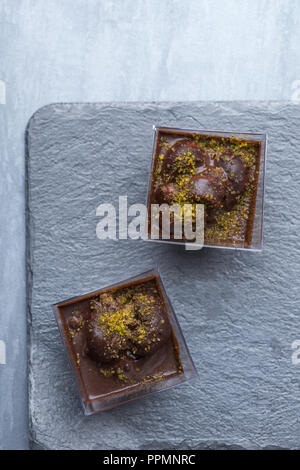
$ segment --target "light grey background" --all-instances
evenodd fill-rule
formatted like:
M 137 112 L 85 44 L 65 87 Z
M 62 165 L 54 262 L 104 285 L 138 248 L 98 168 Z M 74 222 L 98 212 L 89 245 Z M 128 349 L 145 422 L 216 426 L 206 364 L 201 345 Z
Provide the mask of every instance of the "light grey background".
M 188 0 L 123 0 L 0 0 L 0 78 L 6 84 L 6 105 L 0 103 L 0 198 L 0 259 L 1 273 L 0 296 L 0 338 L 7 343 L 7 366 L 0 365 L 0 448 L 27 448 L 27 431 L 25 293 L 24 178 L 24 132 L 27 121 L 36 109 L 47 103 L 61 101 L 160 100 L 208 100 L 291 99 L 293 80 L 300 80 L 300 2 L 296 0 Z M 291 331 L 297 340 L 298 332 Z

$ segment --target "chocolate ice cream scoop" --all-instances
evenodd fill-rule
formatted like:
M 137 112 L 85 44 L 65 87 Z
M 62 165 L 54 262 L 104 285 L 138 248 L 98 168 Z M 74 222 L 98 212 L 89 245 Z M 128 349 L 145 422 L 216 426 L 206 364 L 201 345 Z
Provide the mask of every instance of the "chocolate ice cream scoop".
M 178 188 L 176 184 L 172 183 L 168 183 L 160 186 L 156 189 L 155 193 L 155 197 L 156 201 L 160 204 L 164 203 L 171 204 L 175 199 L 178 193 Z
M 186 172 L 188 169 L 193 170 L 197 166 L 203 163 L 205 158 L 203 153 L 196 143 L 188 139 L 183 139 L 176 142 L 173 146 L 169 148 L 164 156 L 163 160 L 162 171 L 166 173 L 172 177 L 176 176 L 183 172 Z
M 235 192 L 240 194 L 244 190 L 248 180 L 248 175 L 249 171 L 248 169 L 242 160 L 238 155 L 231 154 L 221 158 L 219 164 L 225 171 L 227 173 L 230 184 Z
M 87 342 L 89 356 L 100 363 L 107 363 L 120 360 L 125 357 L 143 357 L 152 354 L 163 344 L 167 341 L 171 333 L 169 322 L 165 322 L 165 316 L 163 307 L 158 296 L 154 294 L 136 293 L 132 295 L 130 293 L 121 297 L 108 296 L 105 294 L 100 295 L 98 300 L 91 301 L 90 308 L 90 319 L 88 323 Z
M 193 177 L 191 181 L 192 185 L 191 192 L 194 198 L 198 202 L 202 202 L 219 208 L 223 206 L 224 198 L 226 193 L 228 180 L 227 176 L 223 168 L 211 166 L 207 166 L 200 169 L 196 173 Z
M 90 304 L 90 319 L 87 328 L 87 334 L 88 354 L 95 360 L 101 362 L 109 362 L 120 357 L 120 354 L 129 347 L 129 340 L 126 334 L 125 334 L 131 323 L 134 322 L 134 316 L 132 310 L 129 306 L 121 306 L 119 302 L 106 294 L 99 296 L 99 300 L 93 300 Z

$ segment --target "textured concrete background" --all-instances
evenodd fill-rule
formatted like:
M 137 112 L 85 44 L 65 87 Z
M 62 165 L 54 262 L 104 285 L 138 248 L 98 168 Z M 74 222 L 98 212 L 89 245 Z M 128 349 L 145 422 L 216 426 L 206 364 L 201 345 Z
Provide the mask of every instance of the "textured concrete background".
M 235 446 L 246 448 L 262 448 L 273 446 L 300 448 L 300 385 L 299 370 L 291 363 L 291 343 L 300 326 L 299 308 L 300 304 L 298 270 L 300 258 L 298 238 L 300 211 L 297 201 L 300 187 L 300 173 L 294 162 L 299 158 L 300 107 L 281 103 L 228 103 L 224 103 L 55 105 L 45 107 L 36 113 L 30 123 L 28 139 L 29 145 L 28 167 L 29 201 L 29 305 L 32 343 L 30 361 L 30 411 L 32 438 L 35 444 L 48 448 L 78 448 L 82 449 L 117 448 L 200 448 Z M 265 222 L 265 248 L 262 254 L 207 249 L 197 252 L 186 252 L 183 248 L 130 240 L 123 241 L 98 240 L 96 236 L 96 208 L 101 203 L 110 202 L 117 204 L 119 195 L 128 195 L 129 203 L 143 203 L 146 197 L 149 166 L 152 150 L 153 124 L 199 128 L 211 128 L 268 132 L 270 142 L 267 175 Z M 168 293 L 177 314 L 200 376 L 199 380 L 95 416 L 87 418 L 83 415 L 50 304 L 132 276 L 158 265 Z
M 168 100 L 291 99 L 292 83 L 300 78 L 300 2 L 296 0 L 191 0 L 122 0 L 0 0 L 0 7 L 0 209 L 0 301 L 0 340 L 5 340 L 7 347 L 7 366 L 0 365 L 0 448 L 23 448 L 27 446 L 27 431 L 25 294 L 24 150 L 24 130 L 27 122 L 34 111 L 44 104 L 61 101 Z M 291 335 L 297 336 L 299 332 L 291 330 Z

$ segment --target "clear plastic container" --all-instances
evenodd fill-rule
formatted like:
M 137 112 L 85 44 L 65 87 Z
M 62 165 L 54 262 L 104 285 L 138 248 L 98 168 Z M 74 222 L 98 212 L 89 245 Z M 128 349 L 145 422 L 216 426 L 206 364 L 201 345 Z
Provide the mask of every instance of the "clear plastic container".
M 159 274 L 155 269 L 137 276 L 90 293 L 78 296 L 58 303 L 52 306 L 62 339 L 76 382 L 85 415 L 88 415 L 112 408 L 130 401 L 174 386 L 196 377 L 197 373 L 172 306 L 169 300 Z M 96 395 L 92 389 L 95 383 L 95 375 L 93 377 L 93 386 L 90 385 L 89 367 L 95 368 L 94 360 L 84 358 L 85 363 L 79 363 L 76 347 L 69 333 L 70 310 L 85 312 L 88 307 L 90 300 L 94 299 L 100 294 L 116 291 L 126 287 L 137 286 L 150 281 L 154 282 L 164 308 L 165 316 L 171 327 L 171 335 L 166 347 L 171 348 L 162 353 L 158 349 L 158 356 L 150 355 L 151 366 L 156 367 L 155 361 L 158 357 L 158 367 L 164 367 L 161 357 L 164 353 L 168 364 L 168 352 L 174 347 L 172 354 L 179 360 L 173 363 L 180 364 L 172 372 L 170 366 L 167 373 L 157 374 L 154 380 L 142 380 L 135 384 L 118 383 L 117 388 L 113 390 L 106 390 L 106 393 L 100 393 Z M 105 378 L 100 374 L 96 378 L 104 384 Z M 77 340 L 80 347 L 81 340 Z M 101 383 L 96 383 L 101 387 Z
M 222 142 L 222 138 L 225 142 L 235 141 L 236 138 L 242 143 L 249 143 L 249 147 L 253 146 L 257 146 L 257 156 L 255 164 L 252 169 L 255 180 L 255 185 L 247 218 L 247 228 L 245 228 L 245 238 L 226 240 L 216 239 L 215 241 L 211 239 L 207 240 L 205 235 L 203 247 L 235 249 L 255 251 L 261 251 L 263 246 L 263 226 L 264 204 L 264 193 L 265 175 L 267 144 L 267 138 L 266 134 L 241 132 L 228 132 L 208 130 L 197 130 L 161 127 L 154 127 L 154 140 L 147 198 L 147 209 L 148 213 L 146 230 L 149 241 L 153 241 L 161 243 L 184 244 L 184 241 L 180 241 L 169 239 L 157 239 L 151 238 L 151 205 L 154 200 L 154 174 L 157 167 L 159 158 L 164 158 L 164 155 L 160 155 L 162 146 L 162 138 L 169 139 L 170 146 L 175 145 L 171 143 L 181 139 L 201 138 L 214 139 L 218 142 Z M 205 150 L 209 150 L 208 146 Z

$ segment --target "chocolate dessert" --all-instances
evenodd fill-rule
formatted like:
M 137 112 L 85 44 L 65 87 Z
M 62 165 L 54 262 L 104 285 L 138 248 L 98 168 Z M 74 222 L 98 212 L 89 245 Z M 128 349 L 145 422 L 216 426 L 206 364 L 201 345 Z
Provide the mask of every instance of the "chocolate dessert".
M 182 207 L 186 204 L 192 204 L 193 210 L 196 204 L 204 204 L 204 241 L 205 245 L 241 247 L 249 247 L 251 243 L 258 181 L 261 147 L 261 141 L 231 136 L 225 137 L 217 135 L 197 133 L 167 129 L 158 129 L 156 136 L 148 202 L 148 229 L 150 235 L 151 225 L 151 204 L 159 204 L 178 205 Z M 175 239 L 172 229 L 172 212 L 171 215 L 171 241 Z
M 165 302 L 160 279 L 157 275 L 151 275 L 146 278 L 100 291 L 55 305 L 54 309 L 62 335 L 72 361 L 72 365 L 80 382 L 80 387 L 86 403 L 96 400 L 105 402 L 106 398 L 117 397 L 128 391 L 138 389 L 160 381 L 166 381 L 170 378 L 180 376 L 183 372 L 178 343 L 171 325 L 167 306 Z M 106 409 L 113 405 L 102 405 L 100 409 Z

